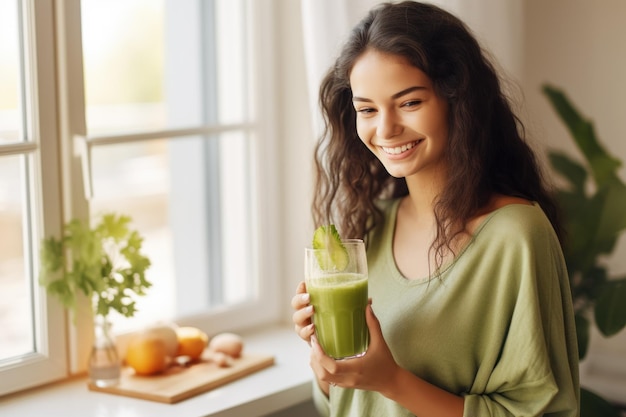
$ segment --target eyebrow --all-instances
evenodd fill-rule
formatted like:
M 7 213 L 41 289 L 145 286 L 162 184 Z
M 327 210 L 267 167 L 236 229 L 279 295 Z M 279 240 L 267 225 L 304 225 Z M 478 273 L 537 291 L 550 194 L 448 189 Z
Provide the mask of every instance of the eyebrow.
M 390 97 L 393 99 L 397 99 L 405 95 L 418 90 L 425 90 L 426 88 L 427 87 L 419 86 L 412 86 L 394 94 Z M 355 96 L 352 98 L 352 102 L 353 101 L 372 102 L 372 100 L 367 98 L 359 97 Z

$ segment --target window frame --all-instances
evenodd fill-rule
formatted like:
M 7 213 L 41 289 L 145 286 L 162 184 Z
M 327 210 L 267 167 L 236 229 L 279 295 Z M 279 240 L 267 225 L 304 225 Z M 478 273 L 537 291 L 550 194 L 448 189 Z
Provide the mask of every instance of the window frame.
M 82 56 L 80 0 L 23 0 L 28 14 L 28 26 L 33 34 L 35 54 L 32 58 L 36 88 L 31 91 L 36 138 L 45 131 L 34 154 L 41 158 L 41 183 L 35 188 L 42 203 L 38 213 L 40 226 L 32 242 L 39 242 L 42 236 L 61 236 L 62 224 L 73 218 L 89 219 L 89 202 L 86 194 L 89 177 L 85 172 L 91 148 L 105 142 L 100 138 L 88 136 L 86 126 Z M 212 334 L 279 322 L 281 310 L 278 297 L 280 288 L 278 244 L 280 238 L 277 140 L 275 88 L 275 32 L 272 0 L 246 0 L 250 30 L 247 41 L 252 43 L 253 59 L 256 65 L 251 82 L 254 114 L 247 129 L 252 135 L 252 190 L 254 234 L 256 263 L 259 273 L 257 297 L 252 301 L 187 317 L 172 318 L 183 325 L 194 325 Z M 35 359 L 36 370 L 24 360 L 9 369 L 0 368 L 0 379 L 12 381 L 10 386 L 0 383 L 0 395 L 43 384 L 85 371 L 93 336 L 93 325 L 88 300 L 80 300 L 76 317 L 70 317 L 55 299 L 48 299 L 44 289 L 35 282 L 34 289 L 41 326 L 38 342 L 45 357 Z M 148 132 L 148 135 L 170 134 L 173 132 Z M 212 130 L 214 126 L 202 126 L 198 128 Z M 273 239 L 277 244 L 263 244 Z M 119 335 L 123 345 L 125 335 Z M 34 268 L 39 261 L 35 255 Z
M 59 180 L 57 121 L 55 58 L 52 53 L 54 48 L 53 0 L 29 0 L 21 3 L 22 34 L 24 41 L 24 83 L 26 87 L 25 97 L 29 115 L 27 140 L 14 144 L 0 146 L 0 155 L 22 155 L 33 163 L 28 173 L 33 177 L 29 178 L 28 195 L 35 202 L 28 206 L 26 214 L 31 225 L 28 238 L 32 243 L 24 261 L 29 264 L 28 270 L 33 278 L 38 276 L 38 243 L 43 235 L 58 235 L 60 231 L 61 201 L 61 191 Z M 0 369 L 0 395 L 43 384 L 67 376 L 66 314 L 57 302 L 50 301 L 44 289 L 34 280 L 32 290 L 35 352 L 3 363 Z

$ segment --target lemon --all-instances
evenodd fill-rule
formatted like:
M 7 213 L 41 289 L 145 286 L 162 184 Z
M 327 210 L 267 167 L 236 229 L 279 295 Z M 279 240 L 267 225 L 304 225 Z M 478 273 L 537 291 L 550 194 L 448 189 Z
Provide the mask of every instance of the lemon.
M 175 328 L 177 334 L 178 342 L 178 349 L 177 356 L 187 356 L 192 360 L 198 360 L 207 346 L 209 341 L 208 335 L 198 328 L 189 326 Z

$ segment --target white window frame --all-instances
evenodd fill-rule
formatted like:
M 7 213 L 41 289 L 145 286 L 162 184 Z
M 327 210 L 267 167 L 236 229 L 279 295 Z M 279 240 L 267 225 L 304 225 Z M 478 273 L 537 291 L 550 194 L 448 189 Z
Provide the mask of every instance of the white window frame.
M 32 93 L 37 125 L 45 135 L 33 145 L 24 145 L 31 151 L 41 156 L 43 181 L 38 188 L 44 205 L 40 212 L 42 228 L 33 240 L 39 242 L 42 236 L 60 236 L 63 223 L 73 218 L 89 219 L 88 187 L 89 183 L 89 156 L 92 148 L 109 142 L 189 135 L 231 129 L 227 126 L 198 126 L 170 131 L 148 132 L 117 137 L 89 137 L 86 129 L 81 37 L 80 0 L 24 0 L 34 32 L 36 55 L 32 57 L 37 87 Z M 251 185 L 255 228 L 253 236 L 256 263 L 259 273 L 257 297 L 249 302 L 188 317 L 174 318 L 182 324 L 196 326 L 212 334 L 223 331 L 232 331 L 280 321 L 281 305 L 278 298 L 280 287 L 278 247 L 281 232 L 279 220 L 278 160 L 275 105 L 275 31 L 273 19 L 273 0 L 247 0 L 249 9 L 249 42 L 254 42 L 252 59 L 257 65 L 250 81 L 254 88 L 253 108 L 257 111 L 246 127 L 253 135 L 252 169 L 254 181 Z M 88 302 L 84 300 L 75 319 L 67 314 L 55 300 L 49 300 L 42 288 L 37 285 L 38 314 L 42 323 L 38 340 L 43 357 L 24 360 L 9 368 L 0 368 L 0 380 L 12 383 L 0 382 L 0 395 L 38 385 L 85 371 L 92 338 L 92 323 Z M 14 145 L 15 152 L 22 150 L 20 145 Z
M 56 91 L 55 76 L 54 37 L 53 4 L 51 0 L 30 0 L 22 3 L 24 50 L 24 71 L 26 90 L 25 99 L 28 110 L 28 141 L 0 146 L 0 155 L 26 155 L 33 163 L 29 170 L 29 197 L 33 203 L 25 214 L 32 227 L 25 241 L 35 243 L 25 250 L 26 262 L 30 264 L 27 273 L 36 278 L 38 274 L 37 262 L 38 243 L 43 235 L 56 235 L 60 234 L 61 192 L 59 180 Z M 58 303 L 49 301 L 44 289 L 33 282 L 33 315 L 36 352 L 1 364 L 0 373 L 0 395 L 53 381 L 67 375 L 66 315 Z

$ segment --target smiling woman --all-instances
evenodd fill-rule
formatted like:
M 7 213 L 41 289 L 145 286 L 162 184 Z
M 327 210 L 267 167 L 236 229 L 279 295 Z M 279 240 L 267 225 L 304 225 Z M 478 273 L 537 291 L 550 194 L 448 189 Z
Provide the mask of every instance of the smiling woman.
M 409 177 L 418 171 L 431 170 L 436 177 L 445 174 L 443 152 L 447 143 L 447 102 L 436 93 L 429 78 L 424 72 L 410 64 L 405 58 L 376 51 L 368 51 L 356 62 L 350 74 L 350 81 L 353 94 L 353 102 L 356 112 L 357 133 L 366 146 L 375 154 L 385 167 L 389 174 L 397 178 Z M 380 80 L 380 83 L 371 83 L 372 79 Z M 431 183 L 435 178 L 427 180 Z
M 510 101 L 504 91 L 494 65 L 466 25 L 454 15 L 429 3 L 405 1 L 377 5 L 353 28 L 336 61 L 329 68 L 320 86 L 321 111 L 326 123 L 316 149 L 317 182 L 313 210 L 315 226 L 334 223 L 342 236 L 366 240 L 371 304 L 364 308 L 371 341 L 365 356 L 337 362 L 323 348 L 311 304 L 313 294 L 307 283 L 300 283 L 292 300 L 295 332 L 312 346 L 309 362 L 315 377 L 314 398 L 322 416 L 414 416 L 513 415 L 574 417 L 579 415 L 578 361 L 575 324 L 569 282 L 561 248 L 561 223 L 555 202 Z

